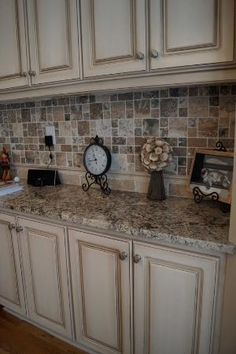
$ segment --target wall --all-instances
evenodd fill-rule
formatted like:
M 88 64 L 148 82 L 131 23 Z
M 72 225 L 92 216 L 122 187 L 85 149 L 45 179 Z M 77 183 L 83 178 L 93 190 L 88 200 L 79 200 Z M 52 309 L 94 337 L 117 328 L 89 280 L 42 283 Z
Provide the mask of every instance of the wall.
M 24 176 L 29 166 L 45 166 L 48 159 L 48 153 L 44 145 L 45 125 L 54 125 L 56 132 L 56 144 L 54 148 L 54 158 L 53 165 L 58 167 L 65 183 L 81 184 L 80 178 L 83 174 L 82 156 L 85 147 L 89 142 L 91 136 L 99 135 L 104 138 L 105 143 L 111 149 L 113 161 L 109 177 L 113 188 L 145 192 L 149 177 L 140 164 L 139 154 L 142 145 L 148 136 L 159 136 L 167 140 L 174 147 L 173 162 L 166 171 L 166 184 L 170 194 L 177 195 L 185 193 L 186 178 L 195 147 L 213 147 L 219 138 L 223 141 L 227 148 L 233 149 L 235 116 L 236 85 L 223 85 L 219 86 L 199 86 L 164 88 L 152 91 L 70 96 L 49 98 L 21 103 L 0 104 L 0 147 L 5 144 L 11 151 L 12 163 L 18 168 L 18 173 Z

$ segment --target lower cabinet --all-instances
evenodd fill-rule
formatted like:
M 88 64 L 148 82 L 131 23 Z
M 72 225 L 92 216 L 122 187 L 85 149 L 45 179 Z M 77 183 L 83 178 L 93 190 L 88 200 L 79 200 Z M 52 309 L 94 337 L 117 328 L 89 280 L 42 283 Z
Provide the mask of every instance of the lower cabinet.
M 22 258 L 25 277 L 25 284 L 28 308 L 28 315 L 31 320 L 40 325 L 66 337 L 71 338 L 72 334 L 68 278 L 66 259 L 66 239 L 65 228 L 48 224 L 37 222 L 21 218 L 18 223 L 20 232 L 20 237 L 22 252 Z
M 90 233 L 73 230 L 69 230 L 69 235 L 70 253 L 72 273 L 72 287 L 76 333 L 76 340 L 99 353 L 106 354 L 120 353 L 125 354 L 132 354 L 132 349 L 131 315 L 132 313 L 131 292 L 130 253 L 131 243 L 127 241 L 122 241 L 100 236 Z
M 218 274 L 222 271 L 221 258 L 138 242 L 119 239 L 69 228 L 67 241 L 66 227 L 34 221 L 21 217 L 17 218 L 0 213 L 0 304 L 17 313 L 27 317 L 36 324 L 72 341 L 75 340 L 76 345 L 85 347 L 92 352 L 104 354 L 217 354 L 217 335 L 214 324 L 219 321 L 220 303 L 217 295 L 223 286 Z M 67 254 L 70 260 L 70 270 L 67 265 Z M 72 310 L 74 319 L 74 330 L 72 326 Z M 71 291 L 73 301 L 70 300 Z M 75 338 L 71 335 L 75 331 Z
M 134 350 L 135 354 L 204 354 L 217 353 L 213 350 L 214 322 L 217 288 L 218 270 L 219 262 L 218 258 L 147 245 L 134 242 L 134 323 L 135 339 Z
M 15 230 L 15 219 L 13 216 L 9 216 L 5 214 L 0 214 L 0 304 L 22 315 L 26 313 L 23 289 L 22 274 L 21 270 L 20 257 L 19 247 L 17 234 Z

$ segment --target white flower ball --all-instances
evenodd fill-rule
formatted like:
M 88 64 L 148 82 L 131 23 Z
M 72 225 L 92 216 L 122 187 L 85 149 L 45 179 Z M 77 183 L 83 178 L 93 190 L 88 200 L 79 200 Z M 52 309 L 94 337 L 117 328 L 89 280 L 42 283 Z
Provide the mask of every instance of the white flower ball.
M 152 137 L 154 138 L 148 138 L 146 142 L 143 146 L 141 150 L 141 161 L 145 169 L 150 172 L 156 171 L 160 171 L 167 166 L 172 159 L 172 148 L 166 141 L 159 138 L 158 138 Z

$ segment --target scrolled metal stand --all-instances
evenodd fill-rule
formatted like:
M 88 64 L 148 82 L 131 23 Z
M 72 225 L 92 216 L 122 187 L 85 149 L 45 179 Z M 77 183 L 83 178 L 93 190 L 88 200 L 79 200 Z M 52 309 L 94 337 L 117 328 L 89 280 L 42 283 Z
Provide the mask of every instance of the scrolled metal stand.
M 201 191 L 199 187 L 194 187 L 193 190 L 194 201 L 197 203 L 199 203 L 205 198 L 210 198 L 214 201 L 218 201 L 219 199 L 219 194 L 216 192 L 214 192 L 206 194 Z
M 109 188 L 107 180 L 107 176 L 104 174 L 99 176 L 95 176 L 88 172 L 85 175 L 86 181 L 87 182 L 82 184 L 82 188 L 84 191 L 88 191 L 90 187 L 94 184 L 98 184 L 104 194 L 108 195 L 111 193 L 111 189 Z
M 228 150 L 226 148 L 221 141 L 217 141 L 216 144 L 216 149 L 214 150 L 222 151 L 226 152 Z

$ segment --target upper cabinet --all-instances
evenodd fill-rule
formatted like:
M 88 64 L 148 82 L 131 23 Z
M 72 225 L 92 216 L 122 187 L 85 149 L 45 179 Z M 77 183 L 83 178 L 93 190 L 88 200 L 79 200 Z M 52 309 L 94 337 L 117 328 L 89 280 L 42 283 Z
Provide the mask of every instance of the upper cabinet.
M 31 67 L 29 73 L 32 78 L 32 84 L 58 81 L 75 78 L 79 78 L 79 60 L 77 10 L 76 0 L 29 0 L 27 3 L 29 31 L 29 47 Z
M 221 1 L 217 0 L 150 0 L 150 45 L 151 67 L 153 69 L 173 68 L 194 65 L 223 63 L 232 61 L 234 58 L 234 0 Z
M 84 69 L 84 76 L 88 77 L 107 74 L 114 74 L 141 71 L 146 70 L 146 56 L 145 33 L 146 22 L 145 21 L 145 0 L 81 0 L 82 43 L 83 45 L 82 49 Z
M 25 34 L 25 22 L 24 15 L 23 0 L 0 0 L 0 46 L 1 50 L 0 61 L 0 89 L 4 89 L 8 87 L 15 87 L 28 85 L 27 68 L 27 58 Z
M 0 65 L 0 89 L 16 87 L 22 87 L 37 84 L 49 83 L 71 79 L 80 79 L 79 62 L 79 46 L 77 0 L 29 0 L 25 2 L 24 0 L 0 0 L 0 44 L 1 48 Z
M 0 100 L 5 100 L 56 94 L 142 87 L 185 84 L 236 80 L 235 39 L 235 0 L 229 0 L 79 0 L 0 0 L 0 43 L 1 47 L 0 66 Z M 8 93 L 7 88 L 16 88 Z M 30 85 L 34 90 L 28 90 Z

